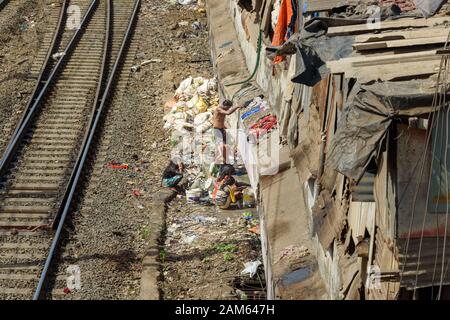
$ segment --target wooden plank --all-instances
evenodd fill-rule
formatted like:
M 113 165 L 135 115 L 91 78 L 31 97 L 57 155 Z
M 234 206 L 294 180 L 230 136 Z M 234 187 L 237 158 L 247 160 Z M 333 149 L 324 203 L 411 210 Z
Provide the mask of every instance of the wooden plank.
M 377 80 L 388 81 L 393 79 L 413 76 L 434 74 L 438 72 L 440 64 L 440 57 L 436 56 L 435 60 L 429 61 L 431 60 L 418 61 L 403 63 L 395 63 L 355 68 L 348 68 L 344 73 L 345 78 L 357 78 L 359 82 L 366 83 L 372 80 Z
M 424 38 L 442 36 L 448 35 L 450 31 L 450 28 L 441 27 L 443 28 L 422 28 L 413 30 L 401 31 L 396 31 L 386 32 L 379 34 L 364 34 L 355 36 L 355 43 L 363 43 L 385 41 L 411 39 Z
M 327 66 L 331 71 L 333 73 L 344 73 L 349 69 L 353 67 L 360 67 L 377 65 L 379 66 L 385 64 L 398 63 L 398 64 L 410 62 L 421 61 L 433 60 L 440 57 L 436 55 L 436 50 L 426 50 L 428 51 L 412 52 L 413 53 L 396 54 L 380 55 L 371 57 L 365 56 L 361 56 L 339 59 L 341 60 L 327 62 Z
M 0 294 L 9 295 L 30 295 L 33 293 L 33 289 L 29 288 L 8 288 L 0 287 Z
M 51 213 L 53 210 L 53 208 L 49 206 L 42 206 L 37 205 L 29 206 L 10 206 L 0 205 L 0 216 L 4 213 Z
M 356 1 L 340 0 L 305 0 L 304 2 L 306 6 L 306 13 L 315 12 L 331 11 L 334 8 L 336 8 L 348 5 L 356 4 Z
M 359 51 L 368 50 L 383 49 L 392 48 L 407 47 L 412 46 L 425 45 L 445 43 L 448 37 L 447 35 L 443 36 L 431 37 L 425 38 L 409 39 L 401 40 L 385 41 L 365 43 L 358 43 L 353 45 L 353 48 Z
M 264 35 L 267 37 L 269 34 L 271 23 L 271 13 L 273 9 L 273 0 L 266 0 L 265 3 L 261 17 L 262 20 L 261 23 L 262 30 L 264 31 Z
M 448 21 L 450 19 L 447 17 L 434 17 L 436 18 L 422 19 L 424 18 L 417 19 L 407 18 L 380 22 L 379 28 L 373 29 L 369 29 L 366 24 L 351 25 L 347 26 L 331 27 L 328 29 L 327 36 L 335 36 L 352 34 L 363 33 L 371 33 L 383 30 L 409 28 L 433 27 L 437 24 L 440 24 Z

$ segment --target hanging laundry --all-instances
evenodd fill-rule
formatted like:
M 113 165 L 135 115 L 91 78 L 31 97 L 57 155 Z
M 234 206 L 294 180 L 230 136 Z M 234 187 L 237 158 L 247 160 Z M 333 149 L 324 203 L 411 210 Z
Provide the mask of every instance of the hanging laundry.
M 297 17 L 298 6 L 297 5 L 297 0 L 282 0 L 277 22 L 272 42 L 272 46 L 280 46 L 295 32 L 295 28 Z M 284 60 L 285 58 L 281 56 L 276 56 L 273 63 L 278 63 Z
M 272 115 L 267 115 L 269 116 L 266 116 L 261 119 L 250 128 L 249 132 L 259 138 L 267 133 L 277 125 L 277 120 L 276 116 Z

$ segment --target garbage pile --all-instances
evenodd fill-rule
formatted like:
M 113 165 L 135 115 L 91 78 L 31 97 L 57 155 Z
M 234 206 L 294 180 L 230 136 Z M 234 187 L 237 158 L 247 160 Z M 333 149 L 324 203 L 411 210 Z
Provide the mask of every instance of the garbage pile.
M 217 80 L 200 77 L 194 78 L 191 76 L 181 82 L 172 99 L 165 104 L 166 111 L 164 128 L 171 131 L 172 158 L 181 158 L 185 168 L 184 175 L 187 181 L 186 190 L 186 198 L 190 201 L 210 203 L 214 185 L 213 174 L 217 171 L 214 163 L 215 157 L 215 146 L 212 123 L 213 111 L 219 104 L 219 98 L 217 92 Z

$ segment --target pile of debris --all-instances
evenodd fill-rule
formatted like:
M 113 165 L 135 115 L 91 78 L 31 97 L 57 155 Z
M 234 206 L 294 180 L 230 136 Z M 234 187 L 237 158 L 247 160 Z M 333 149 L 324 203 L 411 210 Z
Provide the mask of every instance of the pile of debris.
M 181 159 L 185 169 L 184 174 L 186 181 L 185 187 L 187 200 L 191 202 L 199 202 L 211 205 L 217 178 L 223 166 L 215 163 L 221 163 L 216 158 L 222 156 L 217 150 L 213 130 L 212 121 L 214 109 L 219 106 L 219 98 L 217 92 L 217 80 L 200 77 L 188 77 L 180 83 L 172 99 L 165 104 L 167 113 L 164 117 L 165 124 L 164 128 L 171 131 L 172 159 Z M 227 161 L 233 168 L 234 175 L 245 175 L 245 169 L 239 156 L 236 152 L 229 152 Z M 227 149 L 236 149 L 231 135 L 227 142 Z

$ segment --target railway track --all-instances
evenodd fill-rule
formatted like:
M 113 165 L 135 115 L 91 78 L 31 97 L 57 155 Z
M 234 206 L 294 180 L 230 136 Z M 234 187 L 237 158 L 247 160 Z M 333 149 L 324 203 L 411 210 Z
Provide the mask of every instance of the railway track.
M 0 299 L 38 299 L 44 297 L 62 295 L 66 284 L 63 278 L 51 288 L 46 283 L 56 254 L 64 224 L 80 182 L 95 135 L 115 86 L 114 80 L 119 70 L 140 4 L 140 0 L 73 0 L 62 2 L 59 26 L 49 44 L 50 48 L 43 59 L 43 67 L 38 77 L 38 84 L 27 109 L 13 134 L 0 163 Z M 68 17 L 66 12 L 69 5 L 78 5 L 83 17 L 79 29 L 71 30 L 65 28 Z M 51 57 L 56 53 L 61 53 L 56 60 Z
M 11 0 L 0 0 L 0 11 L 3 10 L 4 6 L 5 8 L 6 6 L 9 2 Z

